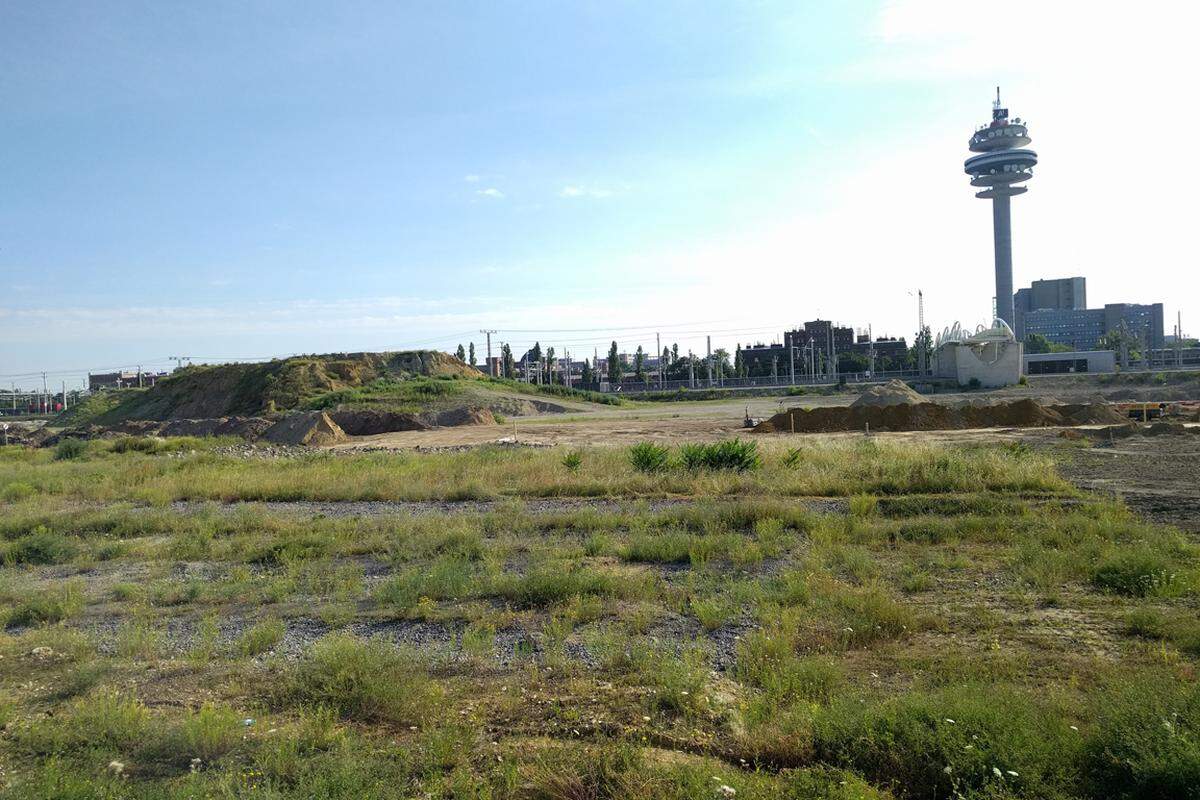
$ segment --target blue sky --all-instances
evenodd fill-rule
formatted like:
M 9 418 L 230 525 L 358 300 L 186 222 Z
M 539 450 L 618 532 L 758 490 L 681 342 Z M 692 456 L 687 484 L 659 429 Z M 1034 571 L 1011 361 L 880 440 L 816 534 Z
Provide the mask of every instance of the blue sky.
M 420 345 L 450 349 L 484 326 L 520 347 L 536 339 L 584 354 L 610 340 L 653 346 L 653 331 L 700 350 L 707 330 L 718 345 L 777 338 L 783 327 L 819 316 L 900 336 L 915 330 L 914 289 L 925 289 L 933 326 L 985 321 L 992 295 L 990 217 L 960 172 L 967 137 L 987 116 L 993 86 L 1000 82 L 1015 113 L 1027 116 L 1043 162 L 1028 194 L 1013 203 L 1016 280 L 1084 273 L 1092 303 L 1158 300 L 1200 314 L 1194 255 L 1186 234 L 1197 209 L 1163 152 L 1146 154 L 1146 173 L 1118 181 L 1139 203 L 1100 202 L 1115 176 L 1094 170 L 1105 143 L 1078 134 L 1113 109 L 1154 119 L 1129 134 L 1150 138 L 1196 121 L 1184 78 L 1199 66 L 1182 36 L 1195 14 L 1185 3 L 1132 17 L 1074 4 L 1039 12 L 1037 30 L 1001 49 L 982 36 L 987 15 L 941 0 L 864 3 L 747 2 L 743 3 L 25 3 L 1 1 L 0 9 L 0 376 L 32 385 L 22 374 L 45 370 L 74 383 L 90 368 L 165 365 L 169 354 L 219 359 Z M 1170 290 L 1127 280 L 1132 261 L 1179 278 Z

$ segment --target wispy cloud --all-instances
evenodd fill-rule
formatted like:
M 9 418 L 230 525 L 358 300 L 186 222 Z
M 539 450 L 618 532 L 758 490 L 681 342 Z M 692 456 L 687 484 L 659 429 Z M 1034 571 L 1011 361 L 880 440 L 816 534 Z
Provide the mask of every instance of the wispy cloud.
M 558 193 L 559 197 L 568 199 L 581 198 L 585 198 L 604 199 L 612 196 L 613 192 L 607 189 L 596 187 L 592 187 L 581 185 L 566 185 Z
M 466 174 L 463 179 L 465 182 L 472 183 L 476 183 L 481 180 L 481 176 L 477 174 Z
M 483 197 L 494 199 L 505 199 L 505 194 L 495 187 L 489 187 L 482 189 L 476 190 L 476 195 Z

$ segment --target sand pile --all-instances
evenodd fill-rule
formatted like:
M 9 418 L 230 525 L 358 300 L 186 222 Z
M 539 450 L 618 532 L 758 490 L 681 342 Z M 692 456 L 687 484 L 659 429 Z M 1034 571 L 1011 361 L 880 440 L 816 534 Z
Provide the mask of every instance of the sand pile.
M 795 408 L 780 413 L 754 427 L 756 432 L 829 432 L 859 430 L 886 431 L 949 430 L 1001 427 L 1048 427 L 1093 424 L 1114 424 L 1124 421 L 1117 411 L 1103 404 L 1044 406 L 1030 398 L 982 406 L 966 405 L 954 407 L 929 402 L 907 403 L 888 405 L 853 405 L 849 407 L 830 407 L 807 410 Z
M 851 408 L 862 407 L 884 407 L 898 405 L 911 405 L 925 402 L 923 396 L 918 393 L 902 381 L 893 378 L 885 384 L 873 386 L 864 392 L 851 404 Z
M 347 437 L 344 431 L 332 420 L 328 414 L 323 412 L 303 412 L 286 416 L 281 419 L 263 433 L 262 438 L 276 444 L 312 446 L 325 446 L 344 441 Z

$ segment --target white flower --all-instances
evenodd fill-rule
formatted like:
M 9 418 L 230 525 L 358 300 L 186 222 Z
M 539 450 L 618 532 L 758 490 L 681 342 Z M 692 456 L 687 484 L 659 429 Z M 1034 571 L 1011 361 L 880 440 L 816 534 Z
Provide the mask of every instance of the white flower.
M 121 775 L 125 768 L 124 762 L 114 760 L 109 763 L 108 768 L 109 771 L 117 775 Z
M 946 718 L 945 717 L 944 722 L 951 724 L 955 724 L 955 720 L 950 718 Z
M 1018 773 L 1015 771 L 1011 770 L 1007 770 L 1006 773 L 1010 776 L 1014 777 L 1018 777 Z
M 953 771 L 951 766 L 948 765 L 943 768 L 943 772 L 946 774 L 951 774 Z
M 736 794 L 736 790 L 732 787 L 723 783 L 718 789 L 719 793 L 726 797 L 732 797 Z
M 995 777 L 1000 778 L 1002 777 L 1002 773 L 998 767 L 994 767 L 993 766 L 992 771 Z

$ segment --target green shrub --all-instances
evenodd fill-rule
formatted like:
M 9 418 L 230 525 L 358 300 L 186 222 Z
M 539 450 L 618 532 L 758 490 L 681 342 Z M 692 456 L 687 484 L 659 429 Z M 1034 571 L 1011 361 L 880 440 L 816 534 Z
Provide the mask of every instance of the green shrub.
M 428 720 L 440 703 L 442 691 L 422 670 L 414 658 L 380 641 L 363 642 L 350 636 L 334 634 L 321 639 L 313 648 L 307 658 L 295 667 L 283 682 L 279 698 L 288 706 L 328 707 L 346 719 L 362 722 L 382 722 L 397 725 L 418 725 Z
M 523 576 L 507 576 L 499 581 L 496 587 L 496 593 L 522 607 L 546 607 L 580 596 L 607 596 L 617 594 L 618 587 L 613 577 L 585 568 L 569 568 L 558 566 L 543 566 Z
M 669 463 L 669 451 L 667 447 L 648 442 L 643 442 L 630 447 L 629 455 L 630 461 L 634 469 L 640 472 L 649 473 L 661 472 L 666 469 Z
M 798 658 L 793 651 L 791 644 L 786 637 L 759 631 L 745 638 L 738 646 L 737 676 L 740 681 L 762 689 L 770 702 L 787 704 L 802 700 L 827 700 L 845 681 L 842 669 L 831 659 L 820 657 Z
M 71 438 L 60 441 L 55 448 L 54 460 L 58 461 L 65 460 L 72 460 L 81 457 L 88 449 L 87 443 L 84 440 Z
M 33 496 L 37 491 L 33 486 L 27 483 L 20 481 L 7 484 L 0 492 L 0 500 L 7 502 L 17 502 Z
M 137 452 L 150 454 L 157 452 L 160 448 L 160 441 L 149 437 L 127 436 L 113 441 L 111 447 L 112 452 L 119 453 Z
M 1193 682 L 1180 682 L 1175 677 L 1140 674 L 1135 678 L 1097 695 L 1098 723 L 1087 737 L 1084 752 L 1084 794 L 1097 800 L 1113 798 L 1200 798 L 1200 686 Z
M 265 652 L 271 649 L 283 639 L 286 632 L 286 627 L 282 621 L 276 618 L 268 618 L 257 623 L 242 633 L 236 643 L 236 651 L 243 656 L 254 656 Z
M 1146 548 L 1122 551 L 1102 562 L 1093 570 L 1092 583 L 1103 591 L 1136 597 L 1155 596 L 1169 596 L 1183 591 L 1183 581 L 1170 560 L 1162 554 Z
M 9 564 L 28 564 L 45 565 L 62 563 L 74 556 L 78 549 L 76 543 L 71 539 L 58 533 L 54 533 L 44 526 L 37 526 L 33 532 L 10 543 L 4 550 L 2 560 Z
M 577 450 L 566 453 L 561 462 L 566 469 L 573 473 L 578 471 L 582 464 L 582 452 Z
M 859 695 L 840 699 L 813 719 L 813 751 L 819 761 L 855 769 L 873 782 L 903 788 L 904 797 L 1060 797 L 1067 794 L 1075 779 L 1081 743 L 1080 737 L 1057 712 L 1040 706 L 1026 694 L 992 685 L 962 685 L 931 693 L 913 691 L 883 701 L 865 702 Z
M 10 608 L 3 626 L 8 628 L 28 625 L 57 623 L 74 615 L 83 607 L 83 596 L 81 585 L 74 580 L 40 591 L 30 593 Z M 0 619 L 4 619 L 3 612 L 0 612 Z
M 684 467 L 691 470 L 704 469 L 745 471 L 757 468 L 761 462 L 756 442 L 732 439 L 719 442 L 705 444 L 697 443 L 684 444 L 680 449 L 681 460 Z
M 801 464 L 804 453 L 803 448 L 794 448 L 788 450 L 782 461 L 783 467 L 790 469 L 796 468 Z

